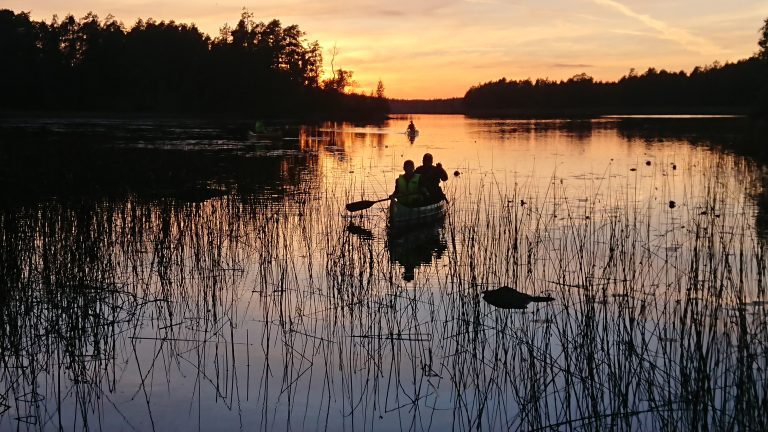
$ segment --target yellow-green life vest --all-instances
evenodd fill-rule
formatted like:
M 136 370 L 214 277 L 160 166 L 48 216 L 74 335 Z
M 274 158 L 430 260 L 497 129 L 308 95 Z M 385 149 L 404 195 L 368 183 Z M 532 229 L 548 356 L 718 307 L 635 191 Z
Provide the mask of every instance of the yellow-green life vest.
M 418 204 L 421 200 L 419 185 L 420 174 L 414 174 L 409 181 L 406 179 L 404 174 L 402 174 L 397 178 L 398 193 L 397 197 L 398 201 L 405 205 L 411 205 Z

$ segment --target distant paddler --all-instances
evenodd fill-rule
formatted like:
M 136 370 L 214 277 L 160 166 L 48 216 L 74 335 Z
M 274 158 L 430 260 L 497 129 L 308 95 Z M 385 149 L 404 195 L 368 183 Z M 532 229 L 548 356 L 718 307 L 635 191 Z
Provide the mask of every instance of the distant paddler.
M 419 132 L 416 128 L 412 120 L 411 120 L 407 128 L 405 133 L 408 140 L 412 145 L 414 143 L 416 138 L 419 134 Z

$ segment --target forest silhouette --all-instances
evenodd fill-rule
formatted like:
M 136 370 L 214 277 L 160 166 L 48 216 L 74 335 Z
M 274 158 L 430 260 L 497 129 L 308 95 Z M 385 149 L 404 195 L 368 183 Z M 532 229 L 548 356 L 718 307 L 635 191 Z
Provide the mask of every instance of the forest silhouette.
M 463 100 L 465 113 L 478 116 L 510 115 L 519 114 L 580 114 L 584 115 L 617 114 L 733 113 L 754 115 L 763 117 L 768 115 L 768 17 L 760 30 L 759 52 L 750 58 L 731 63 L 722 64 L 715 62 L 710 66 L 696 67 L 689 73 L 683 71 L 673 72 L 651 68 L 640 74 L 633 69 L 616 82 L 598 82 L 584 72 L 561 81 L 545 79 L 508 80 L 504 78 L 474 86 L 467 91 Z
M 321 81 L 323 62 L 322 49 L 317 42 L 310 42 L 297 25 L 283 26 L 278 19 L 267 23 L 254 21 L 251 13 L 244 11 L 235 28 L 224 26 L 217 37 L 211 37 L 201 32 L 196 26 L 169 21 L 139 20 L 129 29 L 110 15 L 103 20 L 91 12 L 78 20 L 71 14 L 60 20 L 55 15 L 50 22 L 32 20 L 28 12 L 15 13 L 10 10 L 0 10 L 0 78 L 7 86 L 0 101 L 0 110 L 137 112 L 227 114 L 234 113 L 261 117 L 324 118 L 383 118 L 389 111 L 382 84 L 378 95 L 351 94 L 347 90 L 353 83 L 351 70 L 335 69 L 332 78 Z
M 567 80 L 556 81 L 544 79 L 530 80 L 510 80 L 502 79 L 472 87 L 463 98 L 465 113 L 481 116 L 510 113 L 573 114 L 597 115 L 602 114 L 629 114 L 724 113 L 765 115 L 768 86 L 768 64 L 756 57 L 734 63 L 694 68 L 690 74 L 683 71 L 671 72 L 650 68 L 640 75 L 633 71 L 615 82 L 596 81 L 586 74 L 579 74 Z

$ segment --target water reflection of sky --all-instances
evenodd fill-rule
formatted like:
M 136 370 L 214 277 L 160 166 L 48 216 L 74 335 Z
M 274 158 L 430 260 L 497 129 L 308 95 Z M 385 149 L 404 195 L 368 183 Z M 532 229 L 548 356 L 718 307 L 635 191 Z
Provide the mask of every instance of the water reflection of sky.
M 749 390 L 765 380 L 764 243 L 755 229 L 764 182 L 760 164 L 716 148 L 733 140 L 730 122 L 710 127 L 680 119 L 570 121 L 476 120 L 455 116 L 414 116 L 420 134 L 411 144 L 404 133 L 407 118 L 372 127 L 328 123 L 301 128 L 298 138 L 249 134 L 249 126 L 166 122 L 5 122 L 0 128 L 5 144 L 0 151 L 5 188 L 0 219 L 3 238 L 0 271 L 6 286 L 0 293 L 2 367 L 0 382 L 0 429 L 53 430 L 71 425 L 93 429 L 401 430 L 587 428 L 625 427 L 726 429 L 735 422 L 765 424 L 760 394 Z M 445 222 L 405 236 L 388 236 L 384 204 L 350 216 L 343 211 L 344 202 L 387 196 L 405 158 L 417 161 L 428 151 L 452 174 L 445 186 L 451 205 Z M 556 299 L 517 313 L 493 308 L 478 293 L 503 285 Z

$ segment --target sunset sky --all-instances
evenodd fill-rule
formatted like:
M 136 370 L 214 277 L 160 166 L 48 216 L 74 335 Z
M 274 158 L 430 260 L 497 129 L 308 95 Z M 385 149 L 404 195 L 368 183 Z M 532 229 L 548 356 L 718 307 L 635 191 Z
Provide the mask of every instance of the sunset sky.
M 437 98 L 462 96 L 470 86 L 503 77 L 510 79 L 539 78 L 562 79 L 584 72 L 600 80 L 616 80 L 633 68 L 641 72 L 649 68 L 690 71 L 694 66 L 737 60 L 748 57 L 757 51 L 758 31 L 768 14 L 768 1 L 764 0 L 439 0 L 402 1 L 398 0 L 267 0 L 261 1 L 235 0 L 56 0 L 5 0 L 0 6 L 17 12 L 30 11 L 34 19 L 49 21 L 53 14 L 82 16 L 91 10 L 103 18 L 110 13 L 129 27 L 140 17 L 193 23 L 213 37 L 225 23 L 235 25 L 244 6 L 253 12 L 256 20 L 280 19 L 283 25 L 298 24 L 310 40 L 318 40 L 324 49 L 325 69 L 330 71 L 330 49 L 337 47 L 335 66 L 353 71 L 360 90 L 369 91 L 380 78 L 384 83 L 388 98 Z

